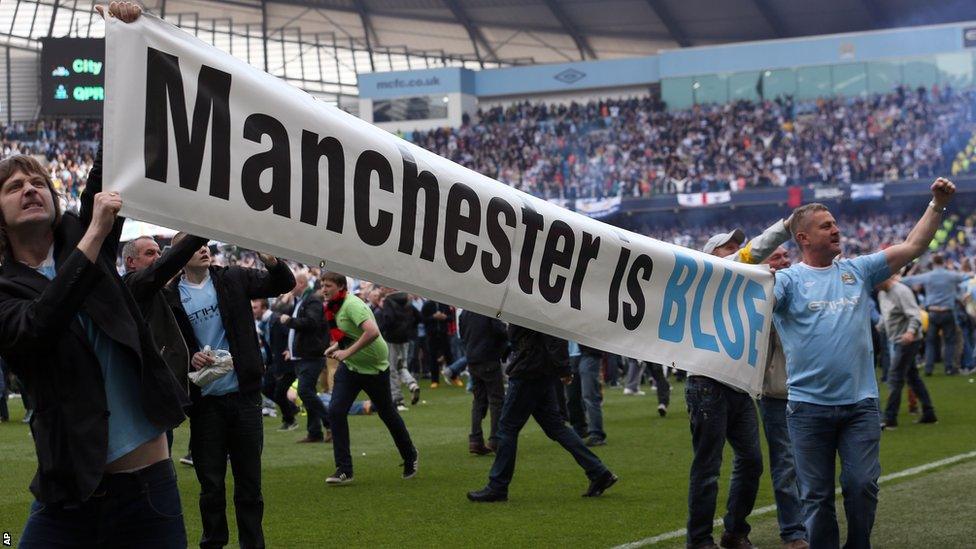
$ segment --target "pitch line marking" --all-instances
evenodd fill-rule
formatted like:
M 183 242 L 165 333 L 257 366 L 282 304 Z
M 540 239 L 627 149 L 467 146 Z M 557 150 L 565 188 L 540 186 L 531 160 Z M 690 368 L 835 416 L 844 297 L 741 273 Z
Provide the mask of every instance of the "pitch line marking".
M 967 460 L 976 457 L 976 450 L 965 454 L 960 454 L 883 476 L 879 477 L 879 483 L 884 483 L 889 481 L 919 474 L 937 468 Z M 685 536 L 687 533 L 687 529 L 679 529 L 614 547 L 611 549 L 634 549 Z M 770 505 L 754 510 L 749 517 L 767 514 L 776 511 L 776 505 Z M 714 527 L 720 527 L 724 523 L 720 518 L 714 521 Z M 835 491 L 836 496 L 842 492 L 839 486 Z

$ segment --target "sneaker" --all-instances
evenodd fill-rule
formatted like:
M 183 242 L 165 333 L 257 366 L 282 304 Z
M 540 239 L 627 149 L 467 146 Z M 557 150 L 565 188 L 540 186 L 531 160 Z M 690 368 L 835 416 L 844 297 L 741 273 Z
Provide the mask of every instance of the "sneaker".
M 667 413 L 667 405 L 663 404 L 659 404 L 657 408 L 657 411 L 660 417 L 666 417 Z
M 918 406 L 914 406 L 910 406 L 907 412 L 911 415 L 918 415 L 920 411 Z
M 436 389 L 439 387 L 439 383 L 437 382 L 432 382 L 430 386 L 430 389 Z
M 645 396 L 647 393 L 641 390 L 633 390 L 627 389 L 625 388 L 623 392 L 624 395 L 641 396 Z
M 402 478 L 406 480 L 406 479 L 410 479 L 415 477 L 417 473 L 418 468 L 419 456 L 419 452 L 415 449 L 414 458 L 403 463 L 403 471 Z
M 281 432 L 284 432 L 296 430 L 298 427 L 298 422 L 292 422 L 290 423 L 283 423 L 277 430 Z
M 507 493 L 496 492 L 487 487 L 485 488 L 467 493 L 467 498 L 473 502 L 505 502 L 508 500 Z
M 191 453 L 186 455 L 179 459 L 179 463 L 192 467 L 194 466 L 194 464 Z
M 728 549 L 756 549 L 756 547 L 752 544 L 747 535 L 738 535 L 728 532 L 724 532 L 720 542 L 720 547 Z
M 603 446 L 607 444 L 606 439 L 601 437 L 591 436 L 586 440 L 585 445 L 588 447 L 592 447 Z
M 419 402 L 420 398 L 420 385 L 415 385 L 410 388 L 411 396 L 411 400 L 410 404 L 415 405 Z
M 262 415 L 268 417 L 276 418 L 277 416 L 277 411 L 273 408 L 266 407 L 262 408 Z
M 325 431 L 325 435 L 323 441 L 323 442 L 327 443 L 331 443 L 333 441 L 333 437 L 332 433 L 330 429 L 326 429 Z
M 881 430 L 893 430 L 897 429 L 898 423 L 894 421 L 885 420 L 880 423 Z
M 938 423 L 937 417 L 933 412 L 928 414 L 923 414 L 919 419 L 914 422 L 917 424 L 933 424 Z
M 585 497 L 597 497 L 603 494 L 608 489 L 618 481 L 618 477 L 608 470 L 599 476 L 591 481 L 587 490 L 582 496 Z
M 623 393 L 625 395 L 634 395 L 635 393 L 636 392 L 628 388 L 624 388 Z
M 798 539 L 794 540 L 790 540 L 783 543 L 783 549 L 809 549 L 809 544 L 806 540 L 802 539 Z
M 353 476 L 351 472 L 347 473 L 337 469 L 334 474 L 326 479 L 326 484 L 331 485 L 343 485 L 351 483 L 353 480 Z
M 401 403 L 399 405 L 398 403 L 396 408 L 398 412 L 404 412 L 409 411 L 409 408 L 408 408 Z
M 451 381 L 452 384 L 457 387 L 464 387 L 464 382 L 460 379 L 459 375 L 458 377 L 454 377 Z

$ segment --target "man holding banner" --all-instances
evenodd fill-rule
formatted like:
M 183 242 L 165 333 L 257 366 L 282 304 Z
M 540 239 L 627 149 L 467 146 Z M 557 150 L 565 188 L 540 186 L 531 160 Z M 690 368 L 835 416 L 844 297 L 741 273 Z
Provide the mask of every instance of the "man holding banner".
M 836 259 L 841 252 L 840 232 L 833 216 L 823 204 L 808 204 L 795 210 L 791 227 L 803 261 L 776 273 L 776 301 L 774 322 L 786 352 L 789 395 L 787 415 L 810 546 L 817 548 L 834 548 L 840 546 L 834 499 L 835 462 L 839 454 L 848 533 L 845 547 L 868 548 L 878 500 L 880 468 L 879 455 L 881 428 L 870 329 L 871 289 L 924 253 L 942 221 L 942 217 L 956 189 L 952 182 L 940 177 L 931 186 L 933 198 L 906 240 L 876 253 L 851 259 Z

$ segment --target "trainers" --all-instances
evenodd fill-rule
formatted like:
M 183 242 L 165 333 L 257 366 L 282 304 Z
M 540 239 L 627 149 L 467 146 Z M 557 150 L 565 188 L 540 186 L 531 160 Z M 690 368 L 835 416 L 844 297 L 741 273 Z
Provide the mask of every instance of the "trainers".
M 881 430 L 896 430 L 898 425 L 896 421 L 885 420 L 880 423 Z
M 298 422 L 284 423 L 280 426 L 277 430 L 281 432 L 284 432 L 296 430 L 298 427 Z
M 419 452 L 414 448 L 414 455 L 412 459 L 408 460 L 403 463 L 403 471 L 402 478 L 406 480 L 406 479 L 410 479 L 415 477 L 417 473 L 418 468 L 419 456 Z
M 353 476 L 351 472 L 347 473 L 337 469 L 334 474 L 326 479 L 326 483 L 329 485 L 342 485 L 351 483 L 353 480 Z
M 452 384 L 457 387 L 464 387 L 464 382 L 459 378 L 461 377 L 454 377 L 451 381 Z
M 437 382 L 432 382 L 430 386 L 430 389 L 436 389 L 439 387 L 439 383 Z
M 586 440 L 585 445 L 588 447 L 592 447 L 603 446 L 607 444 L 606 439 L 601 437 L 591 436 Z
M 325 438 L 321 441 L 324 442 L 332 442 L 332 430 L 330 429 L 326 429 L 325 432 Z
M 933 424 L 938 423 L 937 417 L 933 412 L 928 414 L 923 414 L 919 419 L 914 422 L 917 424 Z
M 192 467 L 194 466 L 194 464 L 191 453 L 179 459 L 179 461 L 182 464 Z
M 667 413 L 667 405 L 663 404 L 659 404 L 657 408 L 657 411 L 660 417 L 666 417 Z
M 618 481 L 618 477 L 608 470 L 599 476 L 591 481 L 587 490 L 583 495 L 583 497 L 597 497 L 601 495 L 614 484 Z
M 720 547 L 728 549 L 756 549 L 756 547 L 752 544 L 747 535 L 738 535 L 728 532 L 724 532 L 721 538 Z
M 496 492 L 487 487 L 485 488 L 467 493 L 467 498 L 473 502 L 505 502 L 508 500 L 507 493 Z
M 795 539 L 783 543 L 783 549 L 809 549 L 809 544 L 806 540 L 802 539 Z
M 419 402 L 420 398 L 420 385 L 415 385 L 409 389 L 412 395 L 410 404 L 415 405 Z
M 469 453 L 477 455 L 487 455 L 492 453 L 492 451 L 489 447 L 485 445 L 483 441 L 479 440 L 469 441 Z
M 402 412 L 409 411 L 409 408 L 408 408 L 401 403 L 399 404 L 397 404 L 397 410 L 398 412 Z

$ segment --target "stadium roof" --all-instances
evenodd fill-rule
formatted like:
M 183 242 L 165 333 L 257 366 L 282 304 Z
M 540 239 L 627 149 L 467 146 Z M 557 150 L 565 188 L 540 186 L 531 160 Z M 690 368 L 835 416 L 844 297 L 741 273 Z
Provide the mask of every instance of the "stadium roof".
M 369 35 L 377 45 L 401 45 L 443 49 L 449 53 L 472 54 L 486 61 L 549 62 L 655 54 L 658 50 L 691 46 L 869 30 L 894 27 L 976 20 L 976 2 L 968 0 L 810 0 L 283 0 L 289 3 L 354 13 L 360 18 L 361 36 Z M 468 40 L 457 41 L 458 34 Z

